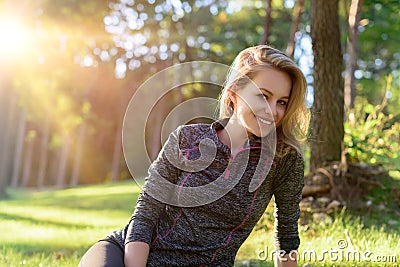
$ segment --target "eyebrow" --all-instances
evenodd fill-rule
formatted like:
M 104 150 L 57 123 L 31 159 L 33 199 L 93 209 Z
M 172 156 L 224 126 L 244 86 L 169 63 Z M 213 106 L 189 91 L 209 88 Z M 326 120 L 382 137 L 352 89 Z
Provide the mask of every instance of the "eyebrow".
M 264 90 L 265 91 L 271 95 L 273 96 L 273 93 L 267 89 L 265 88 L 259 88 L 260 90 Z M 289 99 L 289 96 L 283 96 L 285 97 L 281 97 L 281 99 Z

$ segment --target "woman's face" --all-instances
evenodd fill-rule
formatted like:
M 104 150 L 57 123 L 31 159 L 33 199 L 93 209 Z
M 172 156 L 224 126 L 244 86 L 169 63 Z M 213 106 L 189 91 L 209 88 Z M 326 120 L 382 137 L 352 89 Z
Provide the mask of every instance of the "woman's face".
M 264 137 L 281 124 L 280 122 L 284 115 L 287 107 L 291 90 L 292 84 L 290 76 L 285 72 L 272 68 L 259 71 L 253 79 L 253 83 L 250 83 L 234 92 L 230 91 L 230 97 L 234 104 L 234 111 L 239 121 L 246 129 L 249 134 L 253 134 L 259 137 Z

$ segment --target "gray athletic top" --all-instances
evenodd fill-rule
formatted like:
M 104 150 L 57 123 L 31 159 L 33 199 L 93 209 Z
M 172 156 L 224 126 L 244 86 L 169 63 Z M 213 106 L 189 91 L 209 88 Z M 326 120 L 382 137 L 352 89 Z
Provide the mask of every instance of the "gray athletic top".
M 299 203 L 304 183 L 304 162 L 302 156 L 293 148 L 278 141 L 277 148 L 280 155 L 272 158 L 268 174 L 257 169 L 261 162 L 269 159 L 262 156 L 261 138 L 250 137 L 239 153 L 232 158 L 230 149 L 219 140 L 217 133 L 228 123 L 227 119 L 210 124 L 200 124 L 181 126 L 170 135 L 158 157 L 151 165 L 142 191 L 137 202 L 135 210 L 128 225 L 121 230 L 113 232 L 108 238 L 118 243 L 123 250 L 125 244 L 135 241 L 143 241 L 151 246 L 147 266 L 233 266 L 236 253 L 248 236 L 264 212 L 273 194 L 275 199 L 274 215 L 275 219 L 274 235 L 276 249 L 288 252 L 298 248 L 300 242 L 298 234 Z M 232 189 L 220 198 L 207 204 L 191 207 L 166 204 L 157 197 L 153 197 L 155 192 L 161 195 L 171 194 L 160 180 L 167 181 L 179 186 L 178 192 L 172 190 L 180 203 L 188 203 L 188 194 L 179 198 L 182 187 L 197 187 L 215 182 L 219 176 L 222 182 L 214 188 L 229 187 L 228 181 L 235 180 Z M 209 166 L 197 171 L 174 167 L 180 164 L 171 164 L 171 157 L 179 158 L 183 156 L 186 161 L 196 162 L 202 157 L 199 148 L 200 141 L 209 138 L 216 148 L 214 159 Z M 263 176 L 258 187 L 252 190 L 248 189 L 253 176 Z M 208 200 L 206 196 L 199 194 L 192 198 L 204 197 L 200 201 Z M 240 175 L 239 179 L 231 178 Z

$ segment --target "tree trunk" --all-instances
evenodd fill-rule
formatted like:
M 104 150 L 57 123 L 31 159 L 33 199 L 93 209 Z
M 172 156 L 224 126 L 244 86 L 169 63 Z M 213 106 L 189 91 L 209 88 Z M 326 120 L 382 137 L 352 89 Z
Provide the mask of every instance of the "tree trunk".
M 37 182 L 37 187 L 42 188 L 44 184 L 44 179 L 46 174 L 46 170 L 48 153 L 47 147 L 48 147 L 50 128 L 50 119 L 49 114 L 46 118 L 43 134 L 41 141 L 40 148 L 39 164 L 39 168 Z
M 118 123 L 115 139 L 114 149 L 112 166 L 111 175 L 111 182 L 114 183 L 118 181 L 119 172 L 119 168 L 121 159 L 122 137 L 122 123 Z
M 18 130 L 16 144 L 16 149 L 14 157 L 13 168 L 11 182 L 11 187 L 15 188 L 19 185 L 18 184 L 20 176 L 22 161 L 22 156 L 25 136 L 26 120 L 26 111 L 23 107 L 21 110 L 18 126 Z
M 165 98 L 169 96 L 165 95 L 164 94 L 163 99 L 159 100 L 158 106 L 159 107 L 154 110 L 158 113 L 149 117 L 149 121 L 153 122 L 150 129 L 149 127 L 149 131 L 151 131 L 149 138 L 149 145 L 148 143 L 150 150 L 149 156 L 152 163 L 157 157 L 162 145 L 161 142 L 161 135 L 163 123 L 163 119 L 165 110 Z
M 166 107 L 168 102 L 167 102 L 170 98 L 170 94 L 164 94 L 159 100 L 152 110 L 148 117 L 148 121 L 145 122 L 148 124 L 147 134 L 149 142 L 147 144 L 148 149 L 147 149 L 150 160 L 152 163 L 156 159 L 162 147 L 161 138 L 162 129 L 164 120 L 166 116 L 167 109 Z M 166 77 L 165 71 L 161 71 L 159 75 L 160 82 L 165 81 L 165 82 L 172 77 Z M 159 90 L 154 90 L 154 99 L 159 99 Z M 165 70 L 169 66 L 167 62 L 164 62 L 161 70 Z
M 72 187 L 74 187 L 78 185 L 80 172 L 82 157 L 83 150 L 84 144 L 84 140 L 86 132 L 86 123 L 84 119 L 79 127 L 79 133 L 78 140 L 76 148 L 77 149 L 76 154 L 74 158 L 73 168 L 70 185 Z
M 301 17 L 304 7 L 304 0 L 298 0 L 295 5 L 294 8 L 293 18 L 289 40 L 288 47 L 287 45 L 286 53 L 289 57 L 293 58 L 294 56 L 294 52 L 296 43 L 295 36 L 296 32 L 299 30 L 299 26 Z
M 118 176 L 119 176 L 121 160 L 122 152 L 122 145 L 123 123 L 126 109 L 129 104 L 129 102 L 131 99 L 131 93 L 129 90 L 125 90 L 122 94 L 122 98 L 121 98 L 119 107 L 121 107 L 120 112 L 120 119 L 118 120 L 117 127 L 117 131 L 115 137 L 114 150 L 113 154 L 113 158 L 111 170 L 111 182 L 113 183 L 118 181 Z M 136 81 L 132 81 L 127 83 L 130 87 L 131 86 L 137 87 Z M 144 129 L 139 129 L 142 130 Z
M 180 113 L 181 112 L 176 112 L 172 122 L 171 128 L 175 128 L 171 130 L 173 131 L 178 126 L 183 123 L 182 121 L 182 117 Z M 181 104 L 184 100 L 184 96 L 182 90 L 184 89 L 181 87 L 179 88 L 177 88 L 176 95 L 176 99 L 177 97 L 174 107 L 175 107 Z M 177 83 L 181 84 L 181 81 L 177 81 Z
M 349 33 L 347 45 L 347 50 L 348 58 L 346 67 L 345 86 L 345 104 L 347 108 L 352 109 L 354 108 L 354 103 L 356 95 L 356 86 L 354 73 L 357 67 L 358 49 L 358 30 L 359 24 L 361 17 L 361 12 L 363 0 L 352 0 L 349 15 L 348 21 L 349 25 Z
M 343 138 L 344 98 L 342 75 L 342 57 L 340 41 L 339 21 L 338 12 L 338 0 L 312 0 L 311 7 L 311 32 L 314 60 L 314 102 L 312 110 L 311 131 L 311 139 L 310 146 L 311 150 L 310 167 L 311 172 L 328 161 L 340 161 L 341 157 L 341 143 Z
M 14 143 L 15 130 L 14 119 L 16 104 L 14 100 L 14 94 L 5 90 L 3 92 L 4 87 L 0 89 L 0 107 L 1 111 L 0 116 L 0 129 L 4 129 L 0 133 L 0 148 L 1 146 L 0 155 L 0 196 L 5 194 L 5 189 L 9 184 L 12 173 L 12 160 L 13 155 L 12 151 L 12 147 Z
M 69 150 L 70 144 L 69 136 L 66 135 L 68 134 L 64 134 L 63 139 L 63 143 L 60 154 L 59 164 L 57 172 L 56 181 L 56 187 L 59 188 L 64 188 L 65 186 L 65 179 L 67 170 L 67 166 L 69 154 Z
M 28 186 L 30 177 L 31 175 L 32 163 L 32 159 L 34 147 L 34 143 L 35 137 L 33 136 L 28 136 L 26 143 L 27 141 L 24 163 L 22 177 L 22 187 L 24 188 Z
M 261 40 L 261 44 L 269 44 L 269 39 L 271 27 L 272 21 L 271 17 L 272 9 L 272 0 L 266 0 L 266 13 L 264 23 L 264 33 Z

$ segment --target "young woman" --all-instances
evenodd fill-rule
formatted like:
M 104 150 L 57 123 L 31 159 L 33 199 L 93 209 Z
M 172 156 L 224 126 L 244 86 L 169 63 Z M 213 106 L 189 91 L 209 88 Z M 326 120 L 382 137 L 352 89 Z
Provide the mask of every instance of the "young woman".
M 296 266 L 296 261 L 289 252 L 297 250 L 300 243 L 298 232 L 299 205 L 303 186 L 304 163 L 298 140 L 307 131 L 308 115 L 305 105 L 306 81 L 300 69 L 283 53 L 266 45 L 261 45 L 244 49 L 236 58 L 220 96 L 220 119 L 211 124 L 200 124 L 181 126 L 170 135 L 158 157 L 149 168 L 149 173 L 133 214 L 129 223 L 124 229 L 114 232 L 91 247 L 82 258 L 80 266 L 208 266 L 233 266 L 236 254 L 264 212 L 273 195 L 275 202 L 275 221 L 274 234 L 276 250 L 283 256 L 275 262 L 277 266 Z M 198 167 L 205 155 L 212 155 L 212 160 L 202 167 Z M 178 190 L 168 189 L 164 181 L 177 185 Z M 189 194 L 185 194 L 189 188 L 194 190 Z M 206 139 L 212 143 L 208 148 Z

